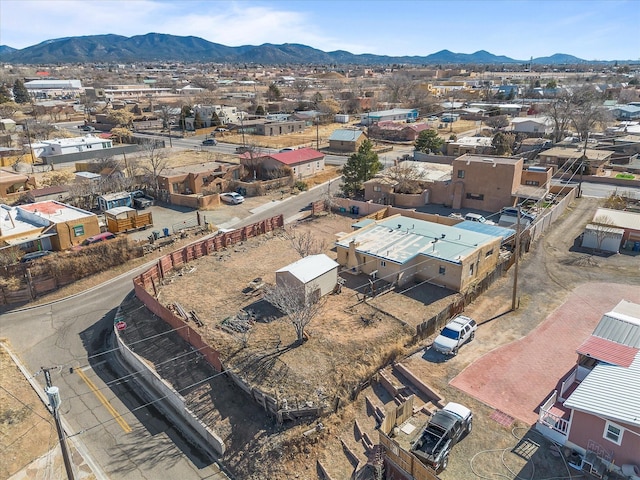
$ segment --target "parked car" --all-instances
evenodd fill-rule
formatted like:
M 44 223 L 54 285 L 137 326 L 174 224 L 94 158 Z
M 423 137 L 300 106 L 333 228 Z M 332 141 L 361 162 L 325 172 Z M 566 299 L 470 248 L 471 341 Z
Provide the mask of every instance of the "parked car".
M 488 225 L 496 225 L 496 223 L 492 221 L 488 220 L 483 216 L 478 214 L 472 213 L 467 213 L 464 218 L 464 220 L 482 223 Z
M 27 253 L 20 259 L 21 264 L 22 263 L 26 263 L 46 256 L 52 253 L 51 251 L 43 250 L 42 251 L 38 251 Z
M 93 127 L 89 125 L 86 125 L 82 127 L 82 130 L 85 131 L 90 132 L 94 132 L 96 129 Z
M 245 198 L 241 195 L 235 192 L 227 192 L 229 193 L 224 193 L 220 194 L 220 198 L 223 202 L 231 204 L 239 204 L 244 202 Z
M 116 237 L 113 233 L 109 232 L 105 232 L 93 236 L 86 239 L 81 243 L 81 246 L 86 246 L 108 240 L 115 239 Z
M 213 146 L 217 145 L 217 141 L 215 139 L 211 138 L 210 139 L 206 139 L 202 141 L 202 145 L 205 146 Z
M 439 473 L 447 467 L 449 454 L 456 443 L 471 432 L 473 416 L 472 412 L 466 407 L 458 403 L 450 402 L 432 416 L 420 434 L 417 441 L 412 445 L 411 450 L 419 459 L 423 463 L 434 469 Z
M 447 355 L 456 355 L 460 347 L 467 342 L 473 340 L 477 327 L 477 323 L 472 319 L 466 316 L 460 315 L 452 320 L 443 328 L 441 332 L 436 338 L 433 343 L 433 348 L 440 353 Z
M 236 148 L 235 151 L 238 154 L 242 154 L 247 152 L 251 150 L 251 148 L 246 146 L 240 146 Z
M 144 209 L 149 207 L 154 204 L 154 198 L 145 194 L 142 190 L 138 190 L 131 193 L 134 208 L 139 209 Z
M 426 119 L 429 121 L 437 121 L 440 119 L 436 116 L 430 116 Z
M 283 148 L 279 150 L 279 153 L 283 153 L 285 152 L 292 151 L 295 149 L 288 147 L 284 148 Z
M 229 130 L 227 128 L 219 127 L 214 130 L 217 132 L 228 132 Z

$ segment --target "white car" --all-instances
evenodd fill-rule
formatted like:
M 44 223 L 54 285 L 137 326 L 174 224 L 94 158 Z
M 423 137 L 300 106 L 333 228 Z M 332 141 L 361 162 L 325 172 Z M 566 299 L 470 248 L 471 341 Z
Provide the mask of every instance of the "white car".
M 477 323 L 472 319 L 463 315 L 459 315 L 449 322 L 442 330 L 440 334 L 433 342 L 433 348 L 440 353 L 447 355 L 456 355 L 460 347 L 465 343 L 473 339 L 477 328 Z
M 220 194 L 220 198 L 223 202 L 231 204 L 239 204 L 244 202 L 245 198 L 241 195 L 237 193 L 233 192 L 228 192 L 230 193 L 224 193 Z

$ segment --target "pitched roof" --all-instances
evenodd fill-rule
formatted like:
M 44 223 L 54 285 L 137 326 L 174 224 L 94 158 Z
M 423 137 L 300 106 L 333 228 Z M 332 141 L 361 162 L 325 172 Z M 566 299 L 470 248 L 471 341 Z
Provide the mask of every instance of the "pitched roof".
M 360 138 L 360 136 L 364 134 L 364 132 L 360 130 L 352 129 L 338 129 L 333 132 L 329 138 L 330 141 L 355 141 Z
M 302 148 L 300 149 L 269 155 L 268 156 L 286 165 L 293 165 L 321 159 L 324 158 L 324 154 L 312 148 Z
M 640 391 L 640 354 L 637 354 L 629 367 L 601 363 L 595 366 L 592 370 L 563 404 L 568 407 L 628 424 L 640 427 L 640 396 L 636 393 Z
M 629 367 L 640 349 L 620 344 L 613 341 L 592 335 L 581 344 L 576 351 L 580 354 L 588 356 L 607 363 L 624 367 Z

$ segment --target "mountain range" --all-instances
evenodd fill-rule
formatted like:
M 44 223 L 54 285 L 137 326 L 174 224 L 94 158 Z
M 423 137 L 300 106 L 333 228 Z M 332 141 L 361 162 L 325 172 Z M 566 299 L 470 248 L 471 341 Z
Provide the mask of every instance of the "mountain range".
M 503 56 L 498 56 L 482 50 L 470 54 L 456 53 L 444 50 L 424 56 L 390 56 L 370 54 L 355 54 L 345 51 L 326 52 L 304 45 L 294 44 L 247 46 L 231 47 L 207 41 L 198 37 L 150 33 L 145 35 L 129 37 L 111 34 L 62 38 L 50 40 L 22 49 L 15 49 L 4 45 L 0 46 L 0 61 L 7 63 L 32 64 L 75 63 L 124 63 L 148 61 L 198 63 L 196 62 L 268 64 L 357 64 L 366 65 L 411 64 L 415 65 L 448 64 L 518 64 L 531 62 L 541 64 L 569 64 L 590 63 L 585 60 L 570 55 L 562 54 L 528 60 L 518 60 Z

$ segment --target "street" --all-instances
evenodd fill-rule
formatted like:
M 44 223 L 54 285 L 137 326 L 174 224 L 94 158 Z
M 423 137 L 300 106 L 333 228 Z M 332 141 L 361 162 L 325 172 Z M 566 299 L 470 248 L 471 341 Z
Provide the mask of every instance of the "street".
M 182 479 L 225 478 L 216 464 L 198 448 L 190 444 L 159 411 L 142 396 L 136 385 L 109 352 L 112 348 L 112 326 L 117 307 L 132 290 L 132 278 L 148 267 L 147 264 L 75 296 L 36 307 L 20 309 L 3 314 L 0 318 L 0 329 L 2 336 L 8 338 L 29 371 L 36 375 L 40 385 L 44 387 L 44 375 L 38 373 L 42 367 L 51 368 L 53 386 L 59 386 L 62 400 L 61 415 L 71 428 L 69 434 L 73 439 L 82 441 L 104 473 L 104 478 L 117 479 L 137 479 L 178 478 Z M 294 218 L 313 201 L 322 198 L 330 187 L 332 191 L 338 188 L 340 181 L 335 181 L 266 208 L 235 222 L 234 226 L 242 226 L 281 213 L 287 218 Z

